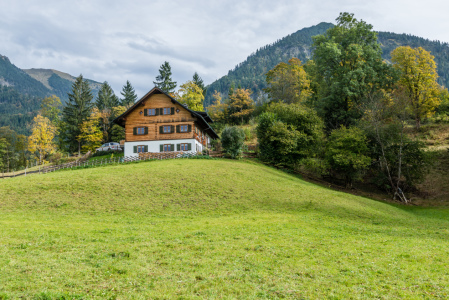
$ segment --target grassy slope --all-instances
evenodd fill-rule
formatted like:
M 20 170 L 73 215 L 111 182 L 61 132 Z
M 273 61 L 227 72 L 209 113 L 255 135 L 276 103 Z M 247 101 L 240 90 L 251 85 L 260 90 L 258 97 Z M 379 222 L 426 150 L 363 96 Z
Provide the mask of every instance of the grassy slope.
M 325 189 L 303 181 L 293 176 L 256 164 L 223 160 L 170 160 L 61 172 L 0 180 L 0 297 L 45 299 L 64 295 L 68 298 L 128 299 L 165 298 L 310 298 L 315 299 L 404 298 L 413 299 L 449 297 L 449 211 L 445 209 L 430 209 L 399 207 Z

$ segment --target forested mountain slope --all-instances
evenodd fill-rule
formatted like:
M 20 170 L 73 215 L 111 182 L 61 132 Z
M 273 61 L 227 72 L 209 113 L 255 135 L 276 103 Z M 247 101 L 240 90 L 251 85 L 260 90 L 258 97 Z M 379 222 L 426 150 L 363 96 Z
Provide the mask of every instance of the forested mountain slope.
M 40 82 L 53 94 L 59 97 L 63 103 L 68 100 L 68 94 L 71 90 L 71 87 L 76 78 L 72 75 L 55 70 L 51 69 L 24 69 L 23 71 L 36 80 Z M 94 96 L 96 96 L 101 86 L 101 83 L 91 80 L 87 79 L 90 87 Z
M 262 93 L 262 89 L 266 87 L 265 74 L 280 62 L 286 62 L 293 57 L 297 57 L 304 63 L 312 57 L 312 37 L 316 35 L 322 34 L 334 24 L 324 22 L 314 26 L 302 29 L 275 42 L 275 43 L 262 47 L 252 54 L 243 62 L 239 64 L 226 75 L 212 83 L 207 88 L 207 93 L 205 101 L 205 106 L 211 105 L 212 96 L 215 91 L 219 91 L 223 94 L 227 94 L 232 84 L 236 87 L 250 88 L 253 92 L 253 96 L 256 97 Z M 448 44 L 437 41 L 430 41 L 430 40 L 406 34 L 399 34 L 388 32 L 378 32 L 378 39 L 383 51 L 383 58 L 389 60 L 391 51 L 399 46 L 422 47 L 432 53 L 438 66 L 439 83 L 445 86 L 449 86 L 449 48 Z
M 40 107 L 41 100 L 45 97 L 52 95 L 58 96 L 63 104 L 68 98 L 68 94 L 75 79 L 73 76 L 56 70 L 38 69 L 22 70 L 11 63 L 7 56 L 0 56 L 0 127 L 5 126 L 9 126 L 20 134 L 28 134 L 30 129 L 26 127 L 36 114 Z M 92 80 L 88 80 L 95 98 L 102 84 Z

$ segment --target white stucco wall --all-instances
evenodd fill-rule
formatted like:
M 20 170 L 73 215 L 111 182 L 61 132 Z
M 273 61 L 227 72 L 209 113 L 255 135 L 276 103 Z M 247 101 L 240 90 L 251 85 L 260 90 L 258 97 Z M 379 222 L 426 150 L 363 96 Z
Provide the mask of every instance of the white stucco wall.
M 192 143 L 191 151 L 183 151 L 193 153 L 198 152 L 202 152 L 203 146 L 195 139 L 181 139 L 179 140 L 167 140 L 147 141 L 125 142 L 124 147 L 124 156 L 138 156 L 138 153 L 133 153 L 133 147 L 135 146 L 144 145 L 148 146 L 148 152 L 159 153 L 160 151 L 160 145 L 169 144 L 175 144 L 175 152 L 176 150 L 176 145 L 183 143 Z

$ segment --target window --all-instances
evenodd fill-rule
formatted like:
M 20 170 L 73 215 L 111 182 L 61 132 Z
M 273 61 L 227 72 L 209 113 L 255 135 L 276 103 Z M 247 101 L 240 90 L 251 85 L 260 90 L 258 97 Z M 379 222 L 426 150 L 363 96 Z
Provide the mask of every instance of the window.
M 171 126 L 169 125 L 167 126 L 163 126 L 163 133 L 171 133 Z
M 133 147 L 133 153 L 143 153 L 148 152 L 148 145 L 138 145 Z
M 188 125 L 180 125 L 180 132 L 188 132 Z
M 173 147 L 174 149 L 173 145 L 169 144 L 164 144 L 163 147 L 163 151 L 166 152 L 174 151 Z
M 156 114 L 156 109 L 148 109 L 147 113 L 149 117 L 150 116 L 155 116 Z
M 171 108 L 163 108 L 163 114 L 166 115 L 170 115 L 171 113 Z
M 133 134 L 136 135 L 144 135 L 148 134 L 148 127 L 134 127 L 133 130 Z
M 180 150 L 182 151 L 186 151 L 190 150 L 188 148 L 189 144 L 185 143 L 181 143 L 183 144 L 180 144 Z
M 137 147 L 137 153 L 141 153 L 145 152 L 145 146 L 144 145 L 140 145 L 138 146 Z

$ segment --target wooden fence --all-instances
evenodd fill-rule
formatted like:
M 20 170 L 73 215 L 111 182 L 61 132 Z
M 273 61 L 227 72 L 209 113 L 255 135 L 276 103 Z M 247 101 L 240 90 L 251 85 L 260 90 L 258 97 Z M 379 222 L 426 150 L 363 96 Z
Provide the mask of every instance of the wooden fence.
M 80 166 L 86 163 L 88 159 L 91 155 L 91 151 L 89 151 L 80 158 L 75 161 L 63 164 L 47 166 L 42 166 L 34 167 L 34 168 L 30 170 L 27 168 L 23 170 L 6 173 L 2 172 L 0 179 L 1 178 L 7 178 L 20 176 L 24 176 L 32 174 L 43 174 L 56 171 L 57 170 L 71 168 L 75 167 Z

